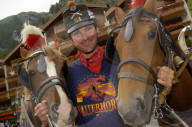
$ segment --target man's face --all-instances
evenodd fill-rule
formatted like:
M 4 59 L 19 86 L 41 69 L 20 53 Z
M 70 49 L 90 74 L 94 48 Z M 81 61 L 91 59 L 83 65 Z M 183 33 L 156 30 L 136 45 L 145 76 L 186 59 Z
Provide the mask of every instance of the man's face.
M 98 38 L 97 36 L 97 32 L 98 34 L 96 27 L 95 29 L 95 25 L 91 24 L 93 25 L 89 25 L 81 28 L 71 33 L 71 38 L 74 46 L 83 53 L 88 54 L 92 52 L 95 48 L 97 45 Z

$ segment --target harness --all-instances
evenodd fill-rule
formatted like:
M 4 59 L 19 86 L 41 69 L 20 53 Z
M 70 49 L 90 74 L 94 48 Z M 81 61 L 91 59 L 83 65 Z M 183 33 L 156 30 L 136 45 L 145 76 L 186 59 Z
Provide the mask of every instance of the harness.
M 46 65 L 45 58 L 45 54 L 41 48 L 38 48 L 35 53 L 34 53 L 29 57 L 21 60 L 17 63 L 17 67 L 18 79 L 24 86 L 30 90 L 30 93 L 31 101 L 36 105 L 41 102 L 42 95 L 46 92 L 47 89 L 53 86 L 58 85 L 62 87 L 64 89 L 68 96 L 69 98 L 69 94 L 66 87 L 65 87 L 63 79 L 57 76 L 53 76 L 45 79 L 44 82 L 43 80 L 35 91 L 34 86 L 31 79 L 32 76 L 35 75 L 35 72 L 31 71 L 26 71 L 27 68 L 28 70 L 28 66 L 31 60 L 34 58 L 39 56 L 38 64 L 37 69 L 40 72 L 38 73 L 43 73 L 45 72 L 47 67 Z M 24 101 L 24 96 L 25 95 L 21 96 L 21 103 L 23 110 L 24 108 L 24 113 L 27 119 L 27 120 L 31 127 L 35 127 L 34 126 L 31 121 L 28 115 Z M 50 127 L 53 127 L 53 125 L 48 114 L 46 114 L 48 121 Z M 26 69 L 20 66 L 20 63 L 26 62 L 25 61 L 27 62 Z
M 170 113 L 186 127 L 188 127 L 188 125 L 175 113 L 173 109 L 170 108 L 166 102 L 166 90 L 162 90 L 165 88 L 163 86 L 158 83 L 157 82 L 157 75 L 152 68 L 139 58 L 131 57 L 125 59 L 120 62 L 120 58 L 118 57 L 118 53 L 116 49 L 113 44 L 114 38 L 112 35 L 113 31 L 120 28 L 125 27 L 124 38 L 127 42 L 131 40 L 133 33 L 134 29 L 133 28 L 132 17 L 137 17 L 138 19 L 137 20 L 144 22 L 149 21 L 153 22 L 157 28 L 160 46 L 163 52 L 165 57 L 164 56 L 163 65 L 166 66 L 170 67 L 172 66 L 176 73 L 175 65 L 173 63 L 173 59 L 176 54 L 172 48 L 171 43 L 174 43 L 172 38 L 168 31 L 166 30 L 160 21 L 155 14 L 146 11 L 141 7 L 137 7 L 129 12 L 124 18 L 121 26 L 117 26 L 110 32 L 108 40 L 106 47 L 106 58 L 107 58 L 117 64 L 118 64 L 117 72 L 118 74 L 118 78 L 130 78 L 135 79 L 148 84 L 154 85 L 155 89 L 154 101 L 153 114 L 154 118 L 163 118 L 162 108 L 167 110 Z M 125 64 L 130 62 L 139 64 L 149 71 L 152 76 L 153 76 L 153 79 L 148 78 L 131 72 L 120 72 L 121 67 Z M 140 19 L 140 17 L 146 17 L 150 19 L 144 20 Z M 185 62 L 188 63 L 188 62 L 189 61 Z

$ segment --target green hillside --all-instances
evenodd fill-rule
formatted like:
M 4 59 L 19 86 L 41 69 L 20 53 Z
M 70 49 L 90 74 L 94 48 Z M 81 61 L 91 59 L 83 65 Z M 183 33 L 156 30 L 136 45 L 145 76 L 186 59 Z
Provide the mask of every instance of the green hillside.
M 21 30 L 22 23 L 20 19 L 16 16 L 11 16 L 13 17 L 8 17 L 10 18 L 6 19 L 10 21 L 0 24 L 0 47 L 2 47 L 4 49 L 9 49 L 7 50 L 14 48 L 18 43 L 18 42 L 12 39 L 12 33 L 15 29 L 17 31 Z
M 39 27 L 42 26 L 50 19 L 51 15 L 49 14 L 44 13 L 28 12 L 23 12 L 16 15 L 10 16 L 2 20 L 0 20 L 0 59 L 6 58 L 4 57 L 17 46 L 20 40 L 20 34 L 21 30 L 23 27 L 24 22 L 29 22 L 30 24 L 35 25 Z
M 187 3 L 191 14 L 192 16 L 192 0 L 188 0 Z

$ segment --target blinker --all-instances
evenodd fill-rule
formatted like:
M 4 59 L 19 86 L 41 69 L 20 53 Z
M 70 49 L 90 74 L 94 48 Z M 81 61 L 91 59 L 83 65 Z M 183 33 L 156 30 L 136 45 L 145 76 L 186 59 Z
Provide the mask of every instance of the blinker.
M 44 73 L 46 69 L 46 64 L 44 56 L 44 54 L 40 54 L 39 58 L 38 67 L 37 68 L 40 73 Z
M 37 68 L 40 73 L 44 73 L 46 69 L 47 65 L 46 67 L 45 56 L 45 55 L 46 54 L 43 53 L 39 54 L 38 67 Z M 43 51 L 42 48 L 38 48 L 35 50 L 40 51 L 44 52 Z
M 133 25 L 131 17 L 128 21 L 127 25 L 126 25 L 124 34 L 124 38 L 128 43 L 130 41 L 133 34 Z

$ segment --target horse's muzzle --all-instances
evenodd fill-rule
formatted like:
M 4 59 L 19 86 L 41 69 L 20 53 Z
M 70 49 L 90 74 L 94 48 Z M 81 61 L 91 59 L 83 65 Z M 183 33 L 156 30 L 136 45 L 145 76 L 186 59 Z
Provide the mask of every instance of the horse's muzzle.
M 123 102 L 117 101 L 117 106 L 119 114 L 122 118 L 125 124 L 131 125 L 132 126 L 143 125 L 147 123 L 149 123 L 150 119 L 145 117 L 147 113 L 147 110 L 146 105 L 144 99 L 143 99 L 139 97 L 138 97 L 134 99 L 133 99 L 131 103 L 129 101 L 129 104 L 123 104 L 126 102 Z

